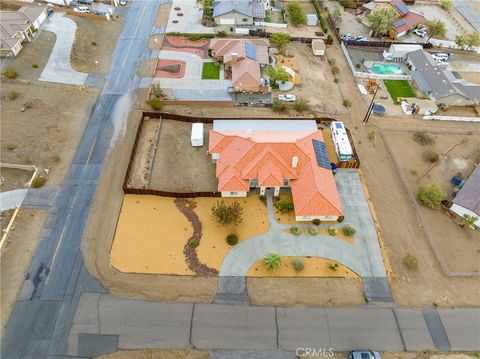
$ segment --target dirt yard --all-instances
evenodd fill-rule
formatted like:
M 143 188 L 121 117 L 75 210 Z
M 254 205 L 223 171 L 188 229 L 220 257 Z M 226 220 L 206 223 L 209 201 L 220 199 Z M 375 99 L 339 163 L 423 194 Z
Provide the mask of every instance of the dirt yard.
M 124 18 L 119 17 L 114 21 L 108 21 L 85 18 L 77 16 L 66 16 L 76 22 L 77 26 L 77 30 L 71 54 L 71 61 L 72 67 L 78 71 L 91 73 L 108 74 L 112 60 L 112 55 L 116 45 L 116 40 L 119 36 L 124 22 Z
M 36 250 L 37 245 L 40 233 L 47 215 L 47 211 L 41 211 L 29 209 L 22 209 L 17 216 L 13 226 L 2 249 L 0 264 L 0 276 L 1 324 L 1 328 L 6 327 L 11 310 L 22 287 L 33 256 Z
M 25 188 L 28 183 L 33 175 L 33 171 L 19 169 L 9 168 L 4 168 L 0 168 L 2 178 L 0 182 L 0 192 L 4 192 L 12 190 L 17 189 Z
M 290 44 L 288 47 L 289 52 L 296 57 L 299 64 L 299 72 L 302 79 L 302 84 L 295 87 L 290 93 L 309 100 L 311 107 L 311 111 L 319 113 L 328 113 L 332 114 L 341 113 L 347 113 L 347 109 L 343 105 L 343 98 L 338 84 L 334 82 L 334 77 L 332 73 L 331 68 L 327 60 L 313 55 L 311 48 L 304 44 Z M 341 68 L 341 71 L 349 71 L 348 68 Z M 329 50 L 327 49 L 327 57 Z
M 387 134 L 387 138 L 402 168 L 403 173 L 407 177 L 412 191 L 416 194 L 420 186 L 434 182 L 439 182 L 451 200 L 454 187 L 450 182 L 451 177 L 460 172 L 467 176 L 472 172 L 475 163 L 480 163 L 480 135 L 476 136 L 472 135 L 468 136 L 448 134 L 430 134 L 434 138 L 435 144 L 423 146 L 414 141 L 411 133 L 396 133 L 392 132 Z M 458 217 L 450 218 L 446 211 L 432 210 L 422 206 L 421 211 L 429 229 L 443 256 L 450 271 L 455 272 L 478 272 L 480 268 L 480 232 L 469 229 L 462 229 L 457 225 Z M 447 155 L 439 160 L 438 164 L 429 171 L 427 175 L 417 182 L 420 173 L 431 164 L 421 156 L 426 151 L 433 151 L 438 154 L 442 153 L 452 146 L 465 139 L 466 142 L 453 148 Z
M 163 120 L 161 125 L 159 142 L 153 165 L 149 188 L 166 191 L 190 192 L 213 191 L 217 191 L 217 180 L 215 176 L 215 166 L 212 162 L 211 156 L 207 156 L 209 132 L 212 128 L 212 124 L 205 124 L 204 131 L 204 145 L 201 147 L 195 147 L 191 146 L 191 123 L 171 120 Z

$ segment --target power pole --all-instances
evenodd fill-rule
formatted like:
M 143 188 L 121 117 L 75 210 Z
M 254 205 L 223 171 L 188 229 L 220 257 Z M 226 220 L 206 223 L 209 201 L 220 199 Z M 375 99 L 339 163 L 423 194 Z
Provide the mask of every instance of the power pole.
M 377 87 L 374 93 L 371 101 L 368 108 L 364 118 L 362 122 L 365 126 L 367 124 L 371 115 L 374 105 L 374 101 L 379 88 L 379 85 L 377 85 Z

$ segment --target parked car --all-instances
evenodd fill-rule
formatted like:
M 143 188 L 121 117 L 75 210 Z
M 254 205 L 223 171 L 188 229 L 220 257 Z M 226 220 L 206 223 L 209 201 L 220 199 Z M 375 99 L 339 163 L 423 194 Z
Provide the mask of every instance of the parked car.
M 341 34 L 341 39 L 345 41 L 350 41 L 355 40 L 355 37 L 350 34 L 344 35 L 346 34 L 342 35 Z
M 380 354 L 376 351 L 366 350 L 356 350 L 349 352 L 348 356 L 349 358 L 350 359 L 381 359 L 381 358 Z
M 90 9 L 86 6 L 78 6 L 80 7 L 76 7 L 72 10 L 75 12 L 84 13 L 90 13 Z
M 425 28 L 421 28 L 419 29 L 415 29 L 413 32 L 418 36 L 422 38 L 423 38 L 427 36 L 427 30 Z
M 93 4 L 93 0 L 78 0 L 76 1 L 80 4 L 87 5 L 91 5 Z
M 126 6 L 128 1 L 126 0 L 120 0 L 119 4 L 122 6 Z
M 446 62 L 448 60 L 449 56 L 447 53 L 432 53 L 431 55 L 436 62 L 438 63 L 442 62 Z
M 355 41 L 360 42 L 368 42 L 369 40 L 368 38 L 360 36 L 356 36 L 358 37 L 355 37 Z
M 282 95 L 278 95 L 278 100 L 281 101 L 292 102 L 296 101 L 296 96 L 291 94 L 286 94 Z

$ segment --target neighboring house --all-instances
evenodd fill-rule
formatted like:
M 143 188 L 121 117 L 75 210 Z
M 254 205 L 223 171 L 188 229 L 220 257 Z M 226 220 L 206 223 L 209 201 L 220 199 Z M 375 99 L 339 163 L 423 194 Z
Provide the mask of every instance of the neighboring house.
M 396 14 L 396 17 L 393 24 L 394 28 L 390 35 L 393 39 L 403 36 L 409 31 L 428 21 L 423 15 L 410 11 L 402 0 L 375 0 L 375 1 L 364 4 L 363 8 L 365 12 L 361 19 L 365 25 L 369 26 L 368 20 L 367 18 L 370 13 L 376 10 L 385 8 L 393 10 Z
M 219 31 L 234 32 L 237 26 L 246 27 L 254 25 L 254 20 L 263 20 L 265 17 L 265 10 L 266 2 L 261 0 L 216 0 L 213 4 L 213 16 Z
M 478 164 L 466 182 L 456 195 L 453 201 L 453 205 L 449 209 L 463 219 L 465 214 L 478 217 L 479 219 L 475 222 L 475 226 L 480 229 L 480 166 Z
M 266 79 L 262 79 L 262 67 L 269 63 L 268 51 L 269 43 L 268 39 L 229 39 L 218 38 L 210 40 L 210 48 L 212 56 L 217 60 L 223 62 L 226 70 L 231 72 L 233 92 L 266 93 L 271 90 Z
M 39 29 L 40 26 L 47 17 L 46 7 L 40 6 L 25 6 L 16 11 L 0 11 L 0 53 L 1 57 L 16 56 L 22 48 L 22 43 L 31 41 L 34 32 Z
M 456 78 L 451 71 L 440 67 L 430 54 L 422 50 L 417 50 L 407 54 L 407 63 L 410 67 L 412 77 L 420 91 L 424 93 L 437 104 L 443 104 L 451 106 L 464 106 L 477 105 L 480 100 L 480 85 L 466 82 L 465 80 Z
M 291 190 L 296 221 L 310 221 L 317 218 L 323 220 L 336 220 L 343 212 L 324 142 L 322 131 L 318 129 L 315 121 L 292 121 L 286 120 L 278 121 L 228 121 L 215 121 L 209 140 L 209 152 L 216 163 L 216 176 L 218 180 L 218 189 L 224 197 L 245 197 L 248 192 L 259 189 L 262 196 L 267 189 L 273 189 L 275 197 L 279 195 L 281 189 Z

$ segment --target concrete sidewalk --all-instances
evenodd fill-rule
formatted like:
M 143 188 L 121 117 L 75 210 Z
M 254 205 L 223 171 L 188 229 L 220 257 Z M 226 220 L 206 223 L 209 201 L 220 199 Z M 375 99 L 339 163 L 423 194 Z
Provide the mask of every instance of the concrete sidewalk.
M 229 350 L 280 351 L 294 352 L 298 347 L 321 348 L 331 348 L 335 351 L 345 351 L 361 348 L 369 348 L 382 351 L 411 351 L 436 348 L 447 345 L 448 350 L 480 350 L 480 309 L 430 309 L 440 320 L 432 322 L 424 315 L 424 311 L 375 307 L 369 306 L 353 309 L 317 308 L 284 308 L 214 304 L 164 303 L 120 299 L 107 294 L 86 293 L 81 296 L 69 339 L 68 355 L 78 355 L 94 341 L 97 346 L 101 343 L 111 349 L 112 336 L 118 336 L 118 349 L 169 348 L 194 348 L 214 350 Z M 441 337 L 445 338 L 446 342 L 437 341 Z
M 20 206 L 25 198 L 27 194 L 28 190 L 26 189 L 15 189 L 17 190 L 13 190 L 0 193 L 0 211 L 8 210 L 9 209 L 13 209 Z

